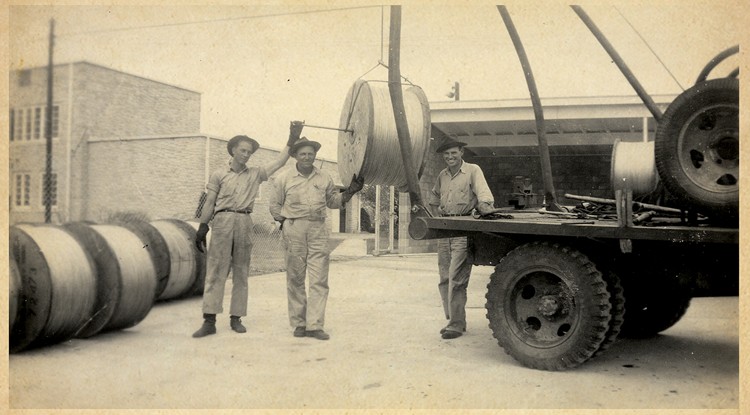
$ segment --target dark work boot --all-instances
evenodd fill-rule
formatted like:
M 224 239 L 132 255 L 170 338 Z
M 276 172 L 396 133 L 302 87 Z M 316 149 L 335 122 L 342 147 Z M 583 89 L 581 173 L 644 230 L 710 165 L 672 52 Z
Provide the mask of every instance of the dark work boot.
M 204 320 L 203 324 L 200 329 L 191 335 L 195 338 L 206 337 L 204 336 L 215 334 L 216 332 L 216 325 L 215 327 L 216 319 L 216 314 L 207 314 L 203 313 Z
M 239 316 L 230 316 L 230 325 L 231 329 L 238 333 L 244 333 L 246 332 L 246 328 L 242 325 L 241 320 Z

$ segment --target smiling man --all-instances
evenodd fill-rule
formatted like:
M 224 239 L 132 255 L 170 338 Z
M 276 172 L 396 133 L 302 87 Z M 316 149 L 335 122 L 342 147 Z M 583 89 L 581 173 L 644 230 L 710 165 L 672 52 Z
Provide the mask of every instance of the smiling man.
M 290 153 L 296 160 L 295 166 L 285 171 L 277 178 L 269 206 L 272 217 L 281 223 L 284 246 L 286 247 L 286 261 L 288 309 L 290 324 L 294 329 L 293 336 L 298 337 L 311 337 L 321 340 L 328 340 L 330 336 L 324 330 L 325 310 L 329 291 L 328 282 L 329 261 L 328 230 L 326 223 L 326 208 L 339 209 L 349 201 L 353 195 L 363 188 L 364 179 L 353 176 L 350 186 L 342 193 L 337 190 L 330 175 L 314 166 L 317 152 L 321 146 L 318 142 L 303 137 L 291 146 Z M 309 296 L 305 288 L 306 276 L 309 281 Z
M 199 228 L 196 235 L 196 245 L 202 253 L 206 248 L 206 236 L 209 229 L 208 222 L 212 222 L 213 229 L 211 244 L 207 256 L 207 265 L 202 307 L 204 323 L 192 336 L 198 338 L 216 333 L 216 314 L 222 313 L 225 284 L 231 267 L 232 275 L 232 293 L 230 307 L 230 328 L 236 332 L 245 334 L 246 330 L 240 319 L 247 314 L 248 290 L 247 282 L 252 248 L 252 237 L 253 223 L 251 215 L 260 184 L 285 164 L 289 158 L 288 148 L 297 141 L 303 127 L 302 122 L 295 121 L 290 124 L 290 132 L 286 147 L 281 152 L 277 159 L 265 166 L 250 166 L 246 165 L 259 146 L 257 141 L 245 135 L 234 136 L 227 144 L 227 150 L 231 158 L 228 164 L 212 173 L 206 186 L 207 195 L 202 211 Z
M 462 161 L 465 143 L 451 140 L 437 147 L 437 153 L 442 155 L 447 167 L 438 174 L 437 180 L 430 194 L 429 203 L 433 216 L 469 216 L 475 208 L 484 214 L 494 207 L 494 199 L 480 166 Z M 468 237 L 457 237 L 438 240 L 438 261 L 440 280 L 438 286 L 442 301 L 446 318 L 450 323 L 440 331 L 442 338 L 449 339 L 460 337 L 466 330 L 466 318 L 465 313 L 466 293 L 473 263 L 473 247 Z

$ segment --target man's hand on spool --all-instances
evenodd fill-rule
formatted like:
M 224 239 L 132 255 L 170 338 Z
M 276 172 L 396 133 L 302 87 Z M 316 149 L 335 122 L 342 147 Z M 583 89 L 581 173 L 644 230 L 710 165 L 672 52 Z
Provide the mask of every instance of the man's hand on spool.
M 364 183 L 364 178 L 360 176 L 359 178 L 355 173 L 352 178 L 351 182 L 346 191 L 353 195 L 357 193 L 362 190 Z
M 208 225 L 204 223 L 200 223 L 199 228 L 196 233 L 196 245 L 197 249 L 201 252 L 205 252 L 206 244 L 206 236 L 209 230 Z
M 290 121 L 290 131 L 287 146 L 291 148 L 300 138 L 301 133 L 304 126 L 304 121 Z

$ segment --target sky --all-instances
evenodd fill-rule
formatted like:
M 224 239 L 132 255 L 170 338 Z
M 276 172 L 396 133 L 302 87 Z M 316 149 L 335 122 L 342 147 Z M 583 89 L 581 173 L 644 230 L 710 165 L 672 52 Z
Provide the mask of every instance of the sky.
M 290 120 L 303 120 L 309 124 L 337 128 L 348 89 L 358 79 L 387 80 L 387 69 L 377 63 L 387 63 L 390 7 L 361 2 L 317 2 L 263 1 L 240 6 L 220 5 L 125 6 L 121 5 L 63 5 L 9 6 L 8 59 L 10 70 L 47 65 L 50 19 L 54 18 L 56 38 L 53 60 L 60 64 L 83 60 L 202 93 L 201 133 L 222 137 L 248 134 L 270 149 L 284 147 Z M 448 2 L 402 2 L 401 48 L 401 75 L 424 90 L 430 102 L 452 100 L 447 96 L 454 82 L 459 82 L 461 101 L 528 98 L 528 90 L 519 61 L 495 3 L 480 1 Z M 603 32 L 650 94 L 677 94 L 691 86 L 706 63 L 719 52 L 740 43 L 745 34 L 743 1 L 653 1 L 583 2 L 583 8 Z M 559 2 L 505 2 L 525 48 L 542 99 L 546 97 L 636 95 L 606 53 L 568 5 Z M 307 127 L 302 134 L 323 144 L 319 157 L 336 160 L 338 141 L 337 132 Z M 722 77 L 740 64 L 737 55 L 715 70 Z

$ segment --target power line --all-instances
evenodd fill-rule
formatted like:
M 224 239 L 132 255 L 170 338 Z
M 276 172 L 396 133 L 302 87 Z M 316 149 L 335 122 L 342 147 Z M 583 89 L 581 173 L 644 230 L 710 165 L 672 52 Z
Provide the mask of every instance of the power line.
M 171 27 L 200 24 L 231 21 L 257 19 L 309 14 L 334 12 L 352 10 L 381 7 L 382 6 L 361 6 L 330 9 L 311 10 L 307 11 L 278 13 L 269 14 L 227 18 L 187 22 L 142 26 L 138 26 L 122 28 L 95 30 L 80 32 L 76 32 L 65 34 L 56 34 L 57 37 L 64 37 L 103 33 L 119 32 L 124 31 L 156 28 Z
M 624 20 L 633 30 L 641 39 L 643 42 L 662 65 L 679 87 L 684 91 L 685 89 L 676 78 L 672 73 L 667 66 L 649 44 L 646 40 L 640 33 L 622 13 L 616 6 L 613 6 L 620 15 Z

